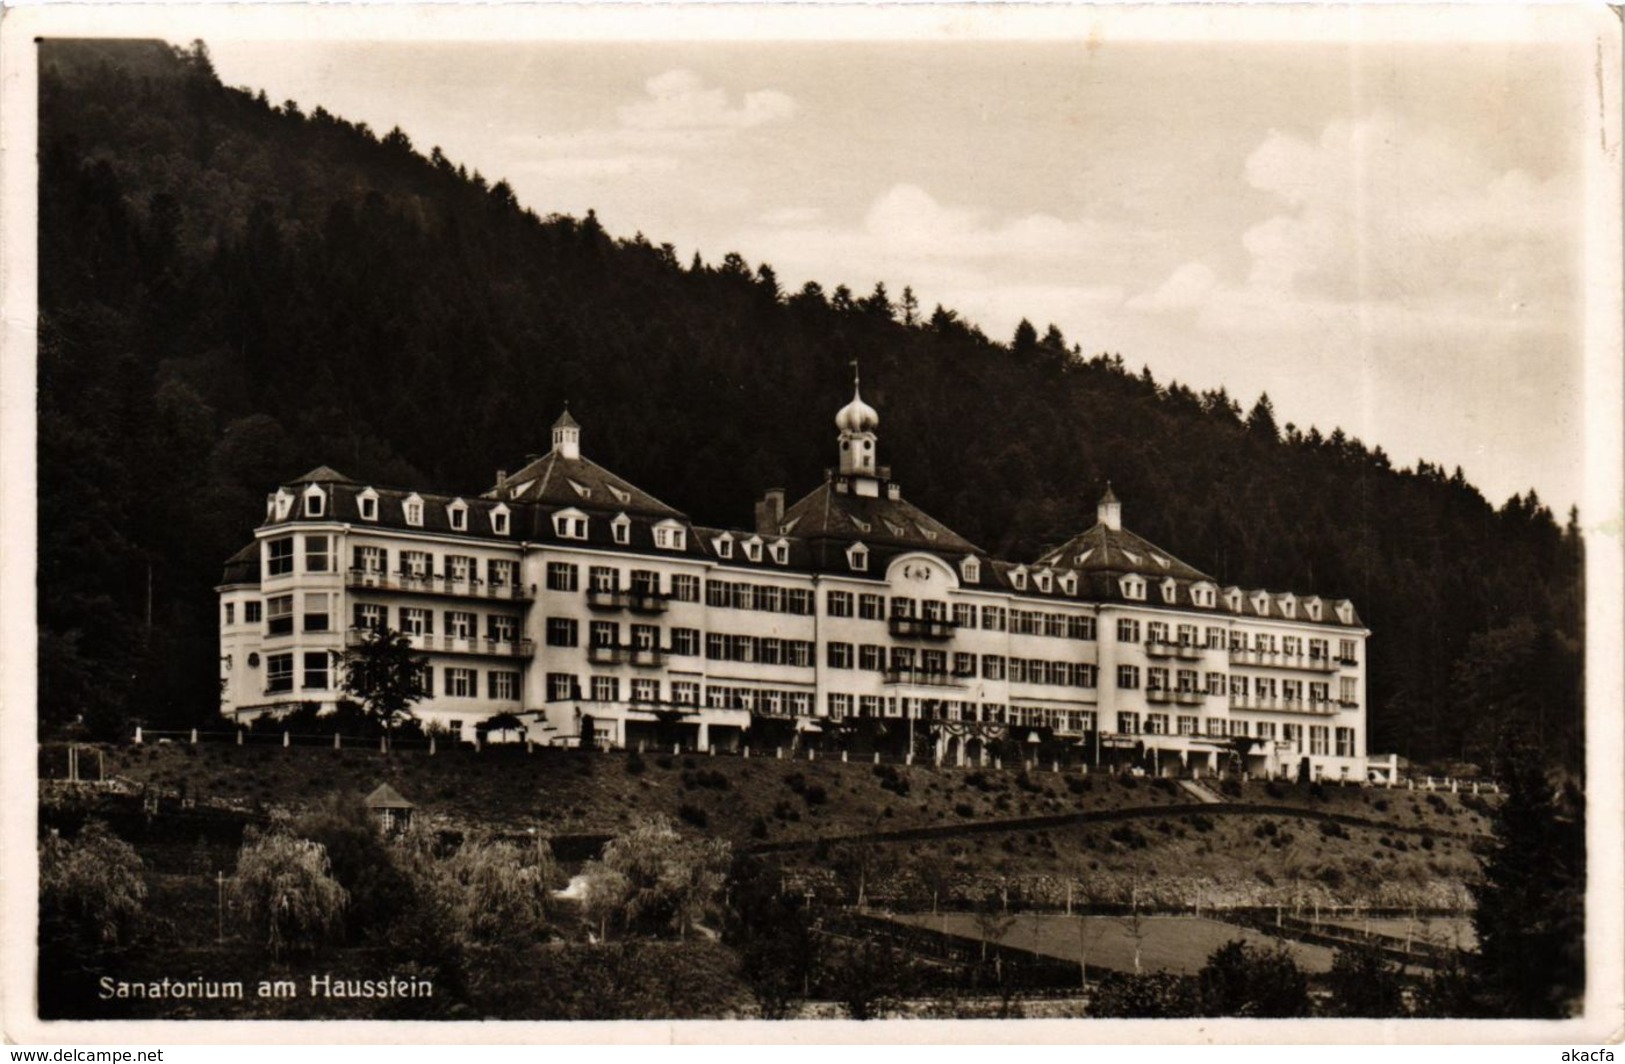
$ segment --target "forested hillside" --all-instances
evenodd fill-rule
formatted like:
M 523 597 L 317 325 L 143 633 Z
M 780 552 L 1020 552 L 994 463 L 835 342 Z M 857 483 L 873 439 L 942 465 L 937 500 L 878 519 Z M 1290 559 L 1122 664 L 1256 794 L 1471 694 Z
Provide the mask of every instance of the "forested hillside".
M 1227 582 L 1353 598 L 1371 629 L 1371 748 L 1419 758 L 1485 758 L 1486 746 L 1511 725 L 1576 766 L 1580 732 L 1580 541 L 1573 517 L 1562 529 L 1532 491 L 1495 507 L 1460 476 L 1411 456 L 1391 457 L 1335 429 L 1278 424 L 1266 398 L 1250 404 L 1155 378 L 1158 350 L 1107 355 L 1025 326 L 1003 344 L 944 308 L 920 309 L 900 293 L 793 288 L 723 247 L 684 263 L 658 239 L 612 240 L 596 219 L 555 215 L 407 138 L 220 85 L 201 46 L 180 51 L 156 42 L 50 42 L 42 46 L 39 405 L 41 727 L 50 732 L 79 716 L 110 733 L 135 718 L 174 725 L 210 718 L 217 701 L 214 585 L 224 559 L 247 540 L 274 485 L 321 462 L 366 481 L 476 493 L 548 445 L 547 428 L 568 398 L 589 455 L 703 522 L 748 525 L 752 501 L 766 487 L 809 490 L 834 456 L 831 414 L 849 395 L 849 361 L 862 360 L 866 397 L 882 411 L 882 451 L 915 502 L 976 543 L 1008 558 L 1026 558 L 1092 523 L 1094 502 L 1109 477 L 1131 528 Z

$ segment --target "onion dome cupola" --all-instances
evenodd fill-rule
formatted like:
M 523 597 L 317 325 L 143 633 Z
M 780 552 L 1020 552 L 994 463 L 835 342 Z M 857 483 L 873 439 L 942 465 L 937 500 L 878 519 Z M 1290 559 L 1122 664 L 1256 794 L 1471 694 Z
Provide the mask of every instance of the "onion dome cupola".
M 840 451 L 840 472 L 845 475 L 859 475 L 872 477 L 876 475 L 876 429 L 879 423 L 878 413 L 861 398 L 857 368 L 854 362 L 854 394 L 852 400 L 837 413 L 835 421 L 840 433 L 838 439 Z

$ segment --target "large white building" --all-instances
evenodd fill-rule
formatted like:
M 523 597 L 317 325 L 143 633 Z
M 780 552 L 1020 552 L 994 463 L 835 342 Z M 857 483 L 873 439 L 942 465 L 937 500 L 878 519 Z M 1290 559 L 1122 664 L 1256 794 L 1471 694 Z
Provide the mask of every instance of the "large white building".
M 1107 487 L 1093 526 L 1029 563 L 996 560 L 908 502 L 877 456 L 878 415 L 856 394 L 837 415 L 839 464 L 813 492 L 786 508 L 784 491 L 767 491 L 750 530 L 709 529 L 582 456 L 579 427 L 567 411 L 552 428 L 552 451 L 476 497 L 369 487 L 324 466 L 277 489 L 253 543 L 229 560 L 220 590 L 224 713 L 239 721 L 313 702 L 330 709 L 341 700 L 343 652 L 380 624 L 408 633 L 427 659 L 430 696 L 414 708 L 424 724 L 470 740 L 478 723 L 502 712 L 521 716 L 534 742 L 588 740 L 618 746 L 675 741 L 701 748 L 843 728 L 908 734 L 918 749 L 958 763 L 984 756 L 992 740 L 1014 740 L 1085 763 L 1135 763 L 1161 773 L 1239 767 L 1257 773 L 1366 778 L 1365 647 L 1368 634 L 1350 601 L 1226 586 L 1124 528 L 1121 504 Z

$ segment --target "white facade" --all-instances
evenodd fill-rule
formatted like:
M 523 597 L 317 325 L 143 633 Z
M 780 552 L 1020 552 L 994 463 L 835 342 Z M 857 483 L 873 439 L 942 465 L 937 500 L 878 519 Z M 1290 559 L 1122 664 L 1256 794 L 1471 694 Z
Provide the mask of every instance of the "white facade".
M 822 731 L 821 720 L 879 718 L 913 734 L 916 749 L 959 762 L 984 756 L 990 739 L 1011 739 L 1088 764 L 1133 762 L 1160 773 L 1228 770 L 1363 779 L 1366 773 L 1365 630 L 1347 602 L 1224 587 L 1123 529 L 1120 505 L 1108 490 L 1094 527 L 1030 565 L 994 560 L 907 503 L 874 452 L 878 415 L 858 398 L 838 415 L 842 461 L 823 486 L 786 511 L 781 493 L 769 493 L 754 530 L 708 530 L 582 458 L 575 420 L 561 417 L 551 453 L 482 495 L 463 499 L 362 486 L 324 467 L 272 494 L 254 545 L 230 561 L 221 589 L 224 713 L 241 720 L 311 702 L 330 709 L 341 699 L 344 649 L 377 624 L 408 632 L 429 663 L 431 696 L 414 708 L 420 720 L 471 740 L 477 723 L 503 711 L 523 717 L 531 741 L 575 741 L 589 719 L 596 743 L 735 747 L 778 720 L 778 735 Z

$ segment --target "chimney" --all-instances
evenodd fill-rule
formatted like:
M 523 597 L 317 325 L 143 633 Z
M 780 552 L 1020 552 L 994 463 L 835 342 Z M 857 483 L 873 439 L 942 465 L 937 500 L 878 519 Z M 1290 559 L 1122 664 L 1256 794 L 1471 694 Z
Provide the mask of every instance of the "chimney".
M 496 486 L 499 490 L 506 487 L 508 472 L 504 469 L 499 469 L 496 473 Z
M 762 499 L 755 505 L 755 522 L 757 535 L 778 535 L 784 512 L 785 491 L 781 488 L 773 488 L 766 491 Z

